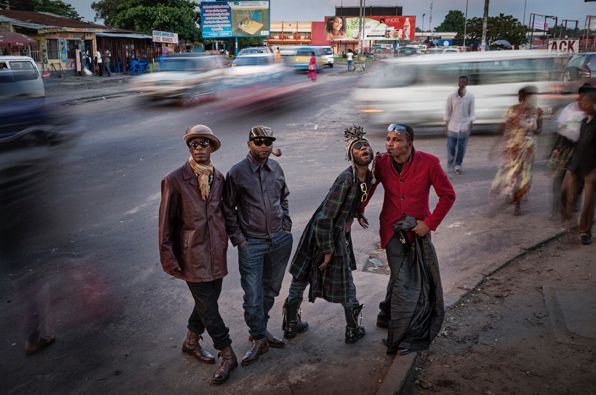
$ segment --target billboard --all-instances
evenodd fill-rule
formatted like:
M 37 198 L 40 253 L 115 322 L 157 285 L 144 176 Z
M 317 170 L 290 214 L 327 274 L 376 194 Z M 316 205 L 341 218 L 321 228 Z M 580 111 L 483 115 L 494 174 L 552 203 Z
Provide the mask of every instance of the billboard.
M 155 31 L 152 31 L 152 41 L 154 42 L 169 43 L 178 44 L 178 34 L 169 32 L 157 31 L 153 30 Z
M 414 40 L 416 16 L 368 16 L 364 18 L 364 40 Z M 327 40 L 331 41 L 354 40 L 359 40 L 360 17 L 349 17 L 333 16 L 331 17 L 326 17 L 325 31 Z
M 269 35 L 270 17 L 270 0 L 245 0 L 243 1 L 217 1 L 201 2 L 200 7 L 201 15 L 202 38 L 256 37 L 266 37 Z

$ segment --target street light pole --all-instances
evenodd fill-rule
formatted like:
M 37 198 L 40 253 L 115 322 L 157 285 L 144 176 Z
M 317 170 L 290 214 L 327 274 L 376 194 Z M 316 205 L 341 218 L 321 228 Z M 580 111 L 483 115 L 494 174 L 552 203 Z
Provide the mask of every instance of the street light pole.
M 463 42 L 464 51 L 466 51 L 466 43 L 467 27 L 467 23 L 468 5 L 468 0 L 466 0 L 465 17 L 464 25 Z
M 425 31 L 424 28 L 424 19 L 426 14 L 424 12 L 422 15 L 422 29 L 423 33 Z
M 486 46 L 487 48 L 486 42 L 487 30 L 487 26 L 489 7 L 489 0 L 485 0 L 484 4 L 483 23 L 482 31 L 481 48 L 482 51 L 486 51 Z

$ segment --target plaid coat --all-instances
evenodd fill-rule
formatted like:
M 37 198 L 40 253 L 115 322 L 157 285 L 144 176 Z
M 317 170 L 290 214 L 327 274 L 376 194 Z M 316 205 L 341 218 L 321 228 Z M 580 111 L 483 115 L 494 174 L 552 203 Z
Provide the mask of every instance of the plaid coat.
M 348 299 L 348 273 L 356 268 L 350 233 L 345 232 L 346 222 L 354 218 L 356 213 L 353 209 L 359 183 L 355 182 L 351 166 L 338 176 L 326 197 L 311 218 L 303 233 L 290 267 L 290 272 L 298 281 L 306 281 L 310 283 L 309 294 L 309 301 L 313 302 L 318 296 L 332 303 L 345 303 Z M 334 255 L 325 272 L 320 271 L 318 267 L 323 261 L 324 255 L 330 253 Z M 367 184 L 370 185 L 371 173 L 367 177 Z

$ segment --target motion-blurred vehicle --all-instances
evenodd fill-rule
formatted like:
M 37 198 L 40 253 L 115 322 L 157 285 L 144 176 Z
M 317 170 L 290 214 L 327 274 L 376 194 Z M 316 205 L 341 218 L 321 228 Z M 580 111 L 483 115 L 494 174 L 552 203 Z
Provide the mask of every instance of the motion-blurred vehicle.
M 596 52 L 577 53 L 567 64 L 563 72 L 562 77 L 567 89 L 572 91 L 576 91 L 576 88 L 588 82 L 596 86 Z
M 244 48 L 239 51 L 238 56 L 241 56 L 251 54 L 273 54 L 273 52 L 271 48 L 263 46 L 264 47 L 250 47 Z
M 419 50 L 417 48 L 409 47 L 398 47 L 395 53 L 397 57 L 398 56 L 410 56 L 419 54 Z
M 323 50 L 324 55 L 323 56 L 325 60 L 325 66 L 332 68 L 334 67 L 334 58 L 333 49 L 329 46 L 321 46 L 323 47 L 319 47 Z
M 442 127 L 447 97 L 456 90 L 459 76 L 466 75 L 469 79 L 468 91 L 475 96 L 476 125 L 482 124 L 491 125 L 500 123 L 507 108 L 516 103 L 518 90 L 526 85 L 536 85 L 539 90 L 539 105 L 550 115 L 567 100 L 561 93 L 560 79 L 562 55 L 535 50 L 526 51 L 506 51 L 459 53 L 434 56 L 401 57 L 384 61 L 370 74 L 364 79 L 353 95 L 359 110 L 367 115 L 369 121 L 374 124 L 386 124 L 400 122 L 423 127 Z
M 293 67 L 296 70 L 308 70 L 308 66 L 313 52 L 315 53 L 316 61 L 316 66 L 317 70 L 321 69 L 327 65 L 328 63 L 327 55 L 323 47 L 311 46 L 301 46 L 296 49 L 295 55 L 288 57 L 287 62 L 288 65 Z
M 458 48 L 454 47 L 433 47 L 435 48 L 430 48 L 426 50 L 427 55 L 428 54 L 442 54 L 459 53 L 460 51 Z
M 184 103 L 204 97 L 214 97 L 217 93 L 217 88 L 225 70 L 223 60 L 220 55 L 179 54 L 165 57 L 161 63 L 160 71 L 135 77 L 130 83 L 130 90 L 139 93 L 144 97 L 154 100 L 178 100 Z

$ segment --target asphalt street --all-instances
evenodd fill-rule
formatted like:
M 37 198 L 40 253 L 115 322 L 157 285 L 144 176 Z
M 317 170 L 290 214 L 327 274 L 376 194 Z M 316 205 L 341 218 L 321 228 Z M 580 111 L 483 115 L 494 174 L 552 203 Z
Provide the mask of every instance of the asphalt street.
M 296 339 L 284 350 L 271 350 L 257 365 L 236 370 L 227 386 L 216 389 L 206 386 L 213 369 L 183 356 L 179 350 L 192 304 L 186 285 L 162 273 L 157 246 L 157 217 L 161 178 L 187 161 L 188 153 L 181 137 L 186 127 L 200 122 L 209 125 L 222 141 L 222 148 L 212 156 L 215 166 L 224 173 L 247 154 L 246 140 L 249 127 L 260 124 L 270 125 L 278 139 L 274 145 L 284 152 L 278 160 L 283 167 L 291 193 L 290 204 L 295 246 L 307 221 L 326 194 L 335 177 L 346 167 L 343 129 L 355 122 L 366 125 L 366 120 L 355 111 L 349 95 L 359 77 L 324 74 L 298 97 L 280 108 L 277 103 L 245 109 L 226 109 L 225 102 L 215 101 L 188 107 L 149 105 L 133 95 L 67 106 L 75 120 L 70 129 L 77 139 L 49 158 L 50 186 L 39 199 L 39 210 L 44 212 L 49 225 L 27 243 L 28 263 L 2 276 L 1 339 L 0 388 L 7 393 L 143 393 L 209 392 L 304 393 L 327 383 L 337 383 L 337 388 L 372 394 L 392 363 L 380 343 L 383 333 L 374 328 L 375 305 L 384 292 L 387 277 L 363 271 L 355 278 L 360 297 L 366 299 L 365 326 L 370 334 L 352 349 L 343 343 L 343 314 L 341 307 L 320 302 L 302 307 L 307 319 L 312 319 L 308 341 Z M 463 174 L 453 180 L 459 200 L 433 237 L 440 260 L 447 300 L 453 299 L 479 276 L 490 271 L 504 259 L 556 231 L 559 225 L 548 221 L 550 179 L 544 174 L 542 157 L 550 137 L 541 137 L 534 188 L 520 218 L 513 218 L 508 207 L 495 217 L 488 214 L 488 188 L 497 168 L 496 137 L 489 135 L 471 138 Z M 242 296 L 235 248 L 228 248 L 229 275 L 225 280 L 219 309 L 231 330 L 235 351 L 240 357 L 248 346 L 247 331 L 242 318 Z M 55 345 L 32 357 L 23 356 L 24 328 L 32 305 L 40 307 L 48 331 L 58 337 Z M 383 195 L 380 187 L 367 212 L 372 227 L 367 230 L 353 228 L 359 269 L 363 268 L 378 242 L 378 216 Z M 415 148 L 438 155 L 444 164 L 446 154 L 444 138 L 422 138 L 416 140 Z M 269 329 L 281 335 L 281 306 L 291 278 L 286 275 L 282 292 L 274 307 Z M 374 150 L 384 151 L 385 131 L 374 127 L 368 131 Z M 212 350 L 210 338 L 204 343 Z

